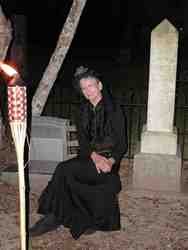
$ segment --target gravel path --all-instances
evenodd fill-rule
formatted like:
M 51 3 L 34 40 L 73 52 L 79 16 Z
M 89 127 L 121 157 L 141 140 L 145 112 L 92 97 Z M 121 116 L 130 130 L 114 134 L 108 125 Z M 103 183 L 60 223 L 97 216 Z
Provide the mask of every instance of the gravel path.
M 188 195 L 180 195 L 173 193 L 162 193 L 147 191 L 143 191 L 127 190 L 127 181 L 128 165 L 124 165 L 120 170 L 123 187 L 120 196 L 121 218 L 123 227 L 121 231 L 107 233 L 99 232 L 89 236 L 82 235 L 79 240 L 75 241 L 71 236 L 68 229 L 61 227 L 56 231 L 48 233 L 40 237 L 33 238 L 31 241 L 32 250 L 106 250 L 188 250 Z M 1 183 L 0 188 L 0 250 L 20 250 L 19 229 L 19 210 L 18 191 L 16 187 Z M 33 223 L 38 219 L 38 215 L 36 214 L 38 194 L 30 193 L 31 209 L 31 223 Z

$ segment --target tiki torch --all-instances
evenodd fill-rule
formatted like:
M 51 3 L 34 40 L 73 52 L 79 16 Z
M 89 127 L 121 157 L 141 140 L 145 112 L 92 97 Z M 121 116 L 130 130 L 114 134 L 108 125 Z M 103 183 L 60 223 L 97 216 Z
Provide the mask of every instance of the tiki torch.
M 18 167 L 19 187 L 20 209 L 20 227 L 21 245 L 21 249 L 24 250 L 26 249 L 26 206 L 25 189 L 24 166 L 24 147 L 26 135 L 27 119 L 27 111 L 26 92 L 26 88 L 23 84 L 23 80 L 21 78 L 19 74 L 15 69 L 4 63 L 0 63 L 0 67 L 3 72 L 10 78 L 8 82 L 8 114 L 10 125 L 12 135 L 15 146 L 17 158 Z

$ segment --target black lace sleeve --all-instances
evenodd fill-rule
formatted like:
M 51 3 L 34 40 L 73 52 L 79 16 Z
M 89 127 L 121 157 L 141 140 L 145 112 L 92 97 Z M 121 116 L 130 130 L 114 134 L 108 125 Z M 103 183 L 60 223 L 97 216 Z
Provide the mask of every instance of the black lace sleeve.
M 116 107 L 116 108 L 111 117 L 112 126 L 113 130 L 114 144 L 114 146 L 112 150 L 112 156 L 117 164 L 119 163 L 121 159 L 127 151 L 128 145 L 127 130 L 127 126 L 126 117 L 121 108 L 118 104 Z
M 85 119 L 87 119 L 84 114 L 85 111 L 82 107 L 78 113 L 78 115 L 76 121 L 77 121 L 76 124 L 78 133 L 79 149 L 79 156 L 82 157 L 90 157 L 90 155 L 92 152 L 92 150 L 90 144 L 88 132 L 86 128 L 86 123 Z

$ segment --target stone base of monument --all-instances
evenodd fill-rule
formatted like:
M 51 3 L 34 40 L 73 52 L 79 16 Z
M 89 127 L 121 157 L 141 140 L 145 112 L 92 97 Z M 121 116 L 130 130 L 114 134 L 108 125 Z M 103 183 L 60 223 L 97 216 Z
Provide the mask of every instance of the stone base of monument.
M 181 192 L 181 172 L 182 164 L 181 157 L 178 155 L 153 154 L 146 153 L 139 153 L 134 156 L 133 172 L 132 181 L 132 189 L 146 189 L 156 191 L 170 191 Z
M 51 178 L 53 173 L 55 169 L 58 164 L 58 162 L 52 161 L 30 161 L 28 166 L 29 170 L 29 181 L 30 191 L 38 193 L 42 192 L 42 191 L 46 186 Z M 17 163 L 13 165 L 7 166 L 0 174 L 0 181 L 13 185 L 18 186 L 18 170 Z
M 162 154 L 173 155 L 175 155 L 177 151 L 177 129 L 174 127 L 172 132 L 170 132 L 148 131 L 145 124 L 143 127 L 143 130 L 141 136 L 141 140 L 140 151 L 143 153 Z

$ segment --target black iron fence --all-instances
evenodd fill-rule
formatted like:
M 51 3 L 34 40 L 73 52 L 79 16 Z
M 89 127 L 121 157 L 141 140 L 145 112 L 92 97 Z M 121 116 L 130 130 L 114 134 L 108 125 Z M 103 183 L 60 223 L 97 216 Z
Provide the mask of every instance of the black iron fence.
M 138 141 L 140 141 L 141 134 L 143 125 L 146 123 L 147 113 L 147 91 L 143 90 L 136 91 L 132 90 L 129 90 L 121 96 L 116 96 L 116 101 L 120 103 L 127 116 L 128 134 L 128 151 L 127 156 L 130 160 L 134 155 L 137 150 Z M 175 127 L 176 125 L 178 136 L 178 144 L 181 150 L 182 158 L 184 160 L 188 160 L 188 87 L 180 82 L 178 82 L 176 92 L 176 100 L 174 122 Z M 55 89 L 55 87 L 51 93 L 43 113 L 43 115 L 54 116 L 56 117 L 67 118 L 71 120 L 74 124 L 75 113 L 78 106 L 80 102 L 79 98 L 73 96 L 73 91 L 70 89 Z

